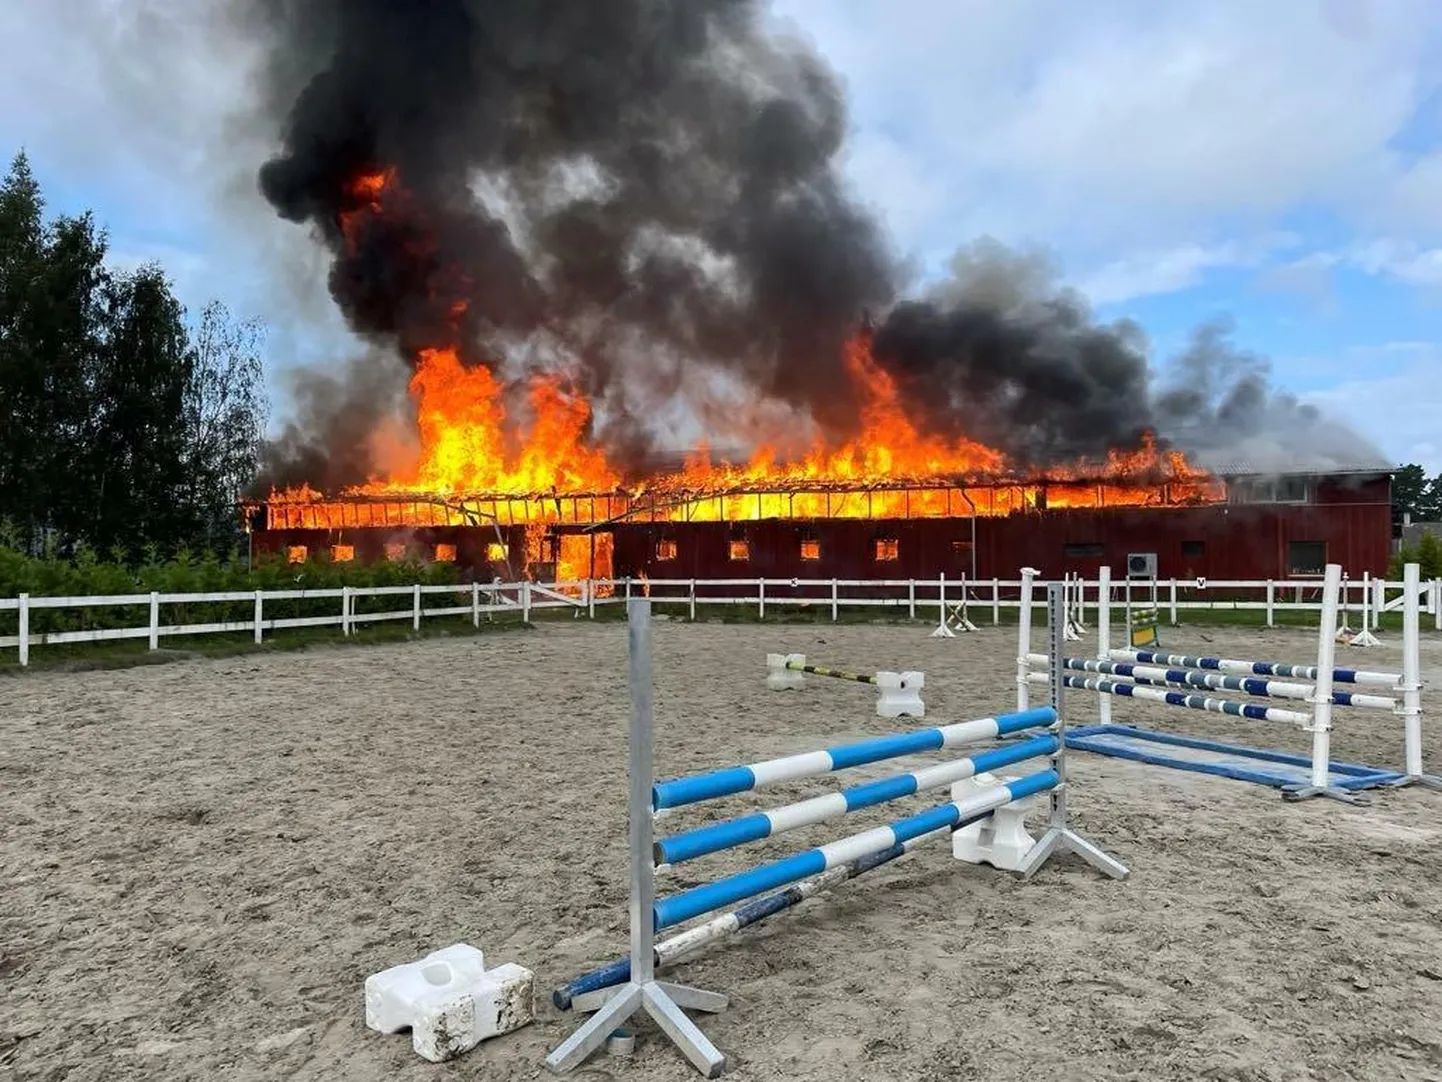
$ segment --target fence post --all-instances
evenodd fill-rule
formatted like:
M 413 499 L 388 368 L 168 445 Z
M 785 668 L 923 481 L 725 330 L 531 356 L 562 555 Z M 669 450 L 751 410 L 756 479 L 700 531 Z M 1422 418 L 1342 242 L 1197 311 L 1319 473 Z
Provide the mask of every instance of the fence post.
M 765 614 L 765 579 L 761 577 L 758 581 L 758 619 L 764 620 Z
M 594 621 L 595 611 L 595 605 L 596 587 L 595 580 L 588 578 L 587 583 L 587 600 L 588 618 Z
M 341 587 L 341 628 L 343 637 L 348 637 L 351 633 L 351 605 L 350 588 L 347 584 Z
M 831 581 L 831 602 L 832 622 L 838 621 L 838 582 L 834 577 Z
M 473 580 L 471 587 L 471 602 L 473 627 L 478 629 L 480 622 L 480 588 L 478 580 Z
M 421 615 L 422 611 L 421 592 L 421 586 L 418 582 L 413 585 L 413 607 L 412 616 L 413 630 L 419 632 L 421 625 Z
M 263 590 L 257 589 L 254 593 L 253 636 L 254 643 L 258 645 L 263 644 Z
M 28 667 L 29 651 L 29 593 L 20 593 L 18 600 L 18 662 L 21 667 Z
M 159 592 L 151 591 L 149 601 L 149 639 L 148 646 L 149 650 L 154 651 L 158 649 L 159 641 Z
M 1266 585 L 1266 625 L 1269 629 L 1275 626 L 1275 615 L 1274 611 L 1275 599 L 1275 583 L 1273 579 L 1268 579 Z
M 1177 581 L 1174 577 L 1170 582 L 1170 622 L 1172 626 L 1177 626 Z
M 1372 611 L 1373 630 L 1381 630 L 1381 618 L 1385 608 L 1387 583 L 1385 575 L 1380 575 L 1374 580 L 1376 593 Z
M 625 591 L 624 596 L 626 601 L 631 600 L 631 577 L 627 576 L 624 581 L 624 585 Z
M 999 626 L 1000 614 L 999 579 L 994 578 L 992 584 L 992 604 L 993 626 Z
M 915 619 L 915 579 L 908 579 L 908 617 L 911 621 Z
M 689 620 L 694 623 L 696 620 L 696 581 L 693 577 L 689 583 L 688 601 L 689 609 Z
M 531 607 L 532 601 L 530 587 L 530 580 L 521 580 L 521 590 L 522 616 L 523 624 L 529 625 L 531 621 Z M 627 582 L 629 596 L 629 578 Z
M 1438 631 L 1442 631 L 1442 578 L 1434 580 L 1433 589 L 1433 603 L 1434 629 Z

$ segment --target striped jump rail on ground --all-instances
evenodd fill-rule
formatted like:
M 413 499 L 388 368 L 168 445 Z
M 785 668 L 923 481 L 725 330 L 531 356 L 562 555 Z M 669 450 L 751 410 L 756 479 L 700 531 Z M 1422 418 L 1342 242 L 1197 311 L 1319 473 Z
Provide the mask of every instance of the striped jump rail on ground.
M 784 665 L 787 670 L 857 682 L 867 684 L 876 684 L 876 676 L 872 674 L 861 674 L 819 665 L 788 662 Z
M 1053 725 L 1058 717 L 1051 707 L 1038 708 L 934 728 L 884 736 L 824 750 L 803 753 L 741 766 L 731 767 L 658 783 L 652 789 L 652 809 L 660 811 L 749 791 L 784 782 L 806 778 L 912 754 L 977 743 L 1024 730 Z
M 1059 785 L 1060 778 L 1056 770 L 1046 769 L 983 791 L 964 801 L 952 801 L 882 827 L 875 828 L 657 900 L 652 909 L 655 930 L 667 928 L 741 900 L 813 876 L 882 851 L 938 829 L 964 825 L 982 819 L 998 808 Z
M 1129 660 L 1172 667 L 1179 667 L 1248 675 L 1314 680 L 1318 678 L 1318 667 L 1271 662 L 1170 654 L 1133 649 L 1109 650 L 1109 657 L 1119 660 Z M 1332 681 L 1339 683 L 1396 688 L 1402 681 L 1402 674 L 1339 668 L 1332 668 Z
M 658 969 L 671 965 L 706 946 L 795 906 L 809 898 L 884 865 L 928 842 L 950 836 L 956 828 L 946 827 L 910 839 L 765 896 L 747 902 L 735 909 L 655 944 L 654 963 Z M 623 983 L 630 978 L 630 958 L 621 958 L 584 974 L 553 990 L 552 1002 L 559 1010 L 570 1010 L 574 997 Z
M 1311 714 L 1299 711 L 1192 694 L 1102 677 L 1086 677 L 1067 674 L 1061 678 L 1067 688 L 1154 702 L 1196 710 L 1257 720 L 1285 722 L 1300 726 L 1310 725 L 1313 719 Z M 1048 683 L 1048 674 L 1038 673 L 1029 677 L 1033 683 Z
M 1144 685 L 1157 686 L 1178 685 L 1213 690 L 1233 691 L 1256 697 L 1310 700 L 1316 696 L 1315 685 L 1232 675 L 1220 672 L 1211 672 L 1087 658 L 1065 658 L 1064 665 L 1069 670 L 1123 677 Z M 1331 701 L 1336 705 L 1390 711 L 1397 709 L 1398 701 L 1393 697 L 1333 690 Z M 1028 658 L 1037 663 L 1046 664 L 1046 655 L 1032 654 Z

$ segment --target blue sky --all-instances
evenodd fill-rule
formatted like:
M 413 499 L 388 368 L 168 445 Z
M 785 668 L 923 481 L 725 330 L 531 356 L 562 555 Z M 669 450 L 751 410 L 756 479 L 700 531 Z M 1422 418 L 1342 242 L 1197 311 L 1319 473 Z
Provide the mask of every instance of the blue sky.
M 942 272 L 954 250 L 983 236 L 1044 253 L 1062 278 L 1091 298 L 1100 318 L 1131 317 L 1146 327 L 1158 365 L 1183 345 L 1192 326 L 1223 315 L 1234 321 L 1236 344 L 1271 359 L 1275 382 L 1343 418 L 1394 462 L 1417 461 L 1442 472 L 1442 11 L 1436 0 L 1152 0 L 777 0 L 776 25 L 818 46 L 847 82 L 854 126 L 844 165 L 854 185 L 926 276 Z M 324 266 L 299 228 L 276 221 L 255 196 L 252 173 L 266 152 L 265 135 L 237 125 L 234 106 L 248 95 L 252 54 L 205 31 L 200 0 L 70 0 L 62 5 L 0 4 L 0 154 L 25 147 L 56 210 L 92 208 L 109 230 L 118 262 L 160 258 L 193 308 L 214 296 L 267 322 L 273 368 L 334 352 L 345 339 L 324 292 Z

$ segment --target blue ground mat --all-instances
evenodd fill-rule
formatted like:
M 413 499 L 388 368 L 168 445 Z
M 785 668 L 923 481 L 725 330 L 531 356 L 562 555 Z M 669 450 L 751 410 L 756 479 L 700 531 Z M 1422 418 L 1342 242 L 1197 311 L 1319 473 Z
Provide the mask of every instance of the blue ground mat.
M 1066 746 L 1071 749 L 1280 788 L 1304 786 L 1310 782 L 1310 760 L 1305 756 L 1160 732 L 1119 724 L 1100 724 L 1067 729 Z M 1402 777 L 1395 772 L 1332 760 L 1329 764 L 1330 785 L 1339 789 L 1358 790 L 1383 786 Z

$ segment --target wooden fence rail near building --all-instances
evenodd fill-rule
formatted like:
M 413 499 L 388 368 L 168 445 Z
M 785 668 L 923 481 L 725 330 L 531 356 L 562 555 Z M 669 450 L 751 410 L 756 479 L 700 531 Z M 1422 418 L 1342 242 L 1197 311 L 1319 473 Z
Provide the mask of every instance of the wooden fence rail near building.
M 964 603 L 973 622 L 999 624 L 1003 613 L 1020 607 L 1021 580 L 865 580 L 737 578 L 733 579 L 641 579 L 425 585 L 60 597 L 24 595 L 0 599 L 0 650 L 16 649 L 19 665 L 28 665 L 31 647 L 143 639 L 156 651 L 161 639 L 187 635 L 250 634 L 258 645 L 268 632 L 294 628 L 339 627 L 346 636 L 367 622 L 408 621 L 417 632 L 426 618 L 469 617 L 475 627 L 500 615 L 529 622 L 534 611 L 567 610 L 577 617 L 594 617 L 596 607 L 621 603 L 633 595 L 647 594 L 659 606 L 683 607 L 692 620 L 704 606 L 753 607 L 759 620 L 776 611 L 808 609 L 839 619 L 843 610 L 880 609 L 912 619 L 935 619 L 941 607 Z M 1172 625 L 1188 611 L 1264 613 L 1266 626 L 1274 626 L 1279 613 L 1321 613 L 1321 583 L 1311 580 L 1215 581 L 1162 580 L 1157 583 L 1159 608 Z M 1348 611 L 1361 619 L 1365 592 L 1373 615 L 1400 608 L 1402 583 L 1374 579 L 1346 584 L 1343 591 Z M 1442 632 L 1442 578 L 1424 584 L 1424 610 L 1437 630 Z M 121 622 L 101 610 L 145 610 L 147 619 L 127 626 L 93 626 Z M 1083 611 L 1096 612 L 1096 581 L 1082 580 Z M 210 621 L 189 620 L 196 608 L 205 609 Z M 1134 587 L 1150 591 L 1151 581 L 1133 580 Z

